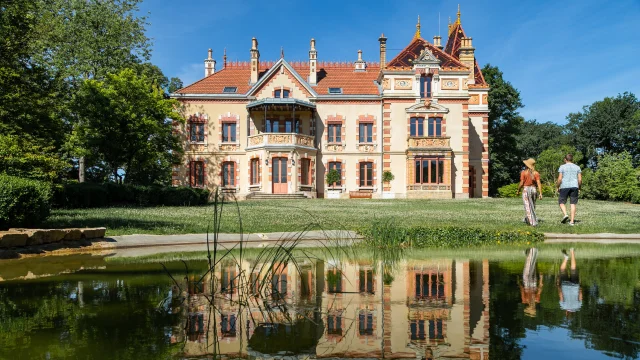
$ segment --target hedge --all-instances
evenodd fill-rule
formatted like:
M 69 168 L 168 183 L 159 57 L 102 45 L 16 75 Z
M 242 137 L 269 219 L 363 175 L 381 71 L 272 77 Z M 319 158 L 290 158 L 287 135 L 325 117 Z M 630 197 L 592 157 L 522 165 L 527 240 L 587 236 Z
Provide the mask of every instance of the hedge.
M 460 248 L 490 245 L 515 245 L 530 244 L 544 241 L 544 234 L 534 230 L 513 230 L 505 231 L 487 230 L 480 228 L 468 228 L 445 226 L 429 227 L 425 226 L 409 227 L 399 227 L 389 223 L 383 222 L 372 226 L 360 232 L 365 238 L 365 244 L 377 247 L 392 247 L 397 246 L 423 248 Z
M 209 197 L 209 191 L 205 189 L 200 189 L 185 187 L 142 186 L 136 185 L 108 183 L 104 184 L 90 183 L 68 183 L 56 189 L 54 196 L 54 207 L 61 208 L 93 208 L 119 206 L 186 206 L 207 204 Z
M 514 198 L 519 197 L 517 194 L 517 190 L 520 183 L 514 183 L 512 184 L 506 185 L 502 187 L 498 188 L 498 197 L 503 198 Z M 544 197 L 555 197 L 554 189 L 551 185 L 543 184 L 542 187 Z
M 49 183 L 0 174 L 0 230 L 5 230 L 12 227 L 34 227 L 38 225 L 48 217 L 50 213 L 52 192 Z

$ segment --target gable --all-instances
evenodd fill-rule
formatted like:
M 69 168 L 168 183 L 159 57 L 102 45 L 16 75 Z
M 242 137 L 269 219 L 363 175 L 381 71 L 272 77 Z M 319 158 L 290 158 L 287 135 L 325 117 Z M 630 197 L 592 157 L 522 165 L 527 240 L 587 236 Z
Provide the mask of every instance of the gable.
M 267 70 L 264 74 L 248 93 L 249 96 L 266 97 L 273 97 L 272 95 L 273 87 L 290 86 L 292 90 L 296 89 L 292 97 L 299 97 L 303 94 L 305 98 L 315 96 L 314 92 L 304 80 L 300 76 L 284 59 L 280 59 L 271 69 Z M 265 95 L 267 89 L 269 94 Z
M 446 67 L 465 68 L 467 67 L 454 57 L 448 54 L 424 40 L 420 38 L 415 38 L 412 42 L 387 64 L 387 68 L 399 67 L 400 68 L 413 67 L 414 62 L 428 50 L 431 55 L 440 62 L 440 66 L 444 68 Z

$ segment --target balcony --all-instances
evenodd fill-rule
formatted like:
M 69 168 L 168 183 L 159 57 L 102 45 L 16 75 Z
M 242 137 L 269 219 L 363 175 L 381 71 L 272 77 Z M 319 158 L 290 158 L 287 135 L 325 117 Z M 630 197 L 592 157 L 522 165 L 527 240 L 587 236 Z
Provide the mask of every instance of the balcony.
M 314 140 L 313 136 L 294 133 L 264 133 L 262 134 L 249 136 L 247 149 L 260 148 L 275 148 L 298 147 L 302 147 L 315 150 Z
M 408 149 L 450 149 L 450 137 L 409 137 L 408 140 Z

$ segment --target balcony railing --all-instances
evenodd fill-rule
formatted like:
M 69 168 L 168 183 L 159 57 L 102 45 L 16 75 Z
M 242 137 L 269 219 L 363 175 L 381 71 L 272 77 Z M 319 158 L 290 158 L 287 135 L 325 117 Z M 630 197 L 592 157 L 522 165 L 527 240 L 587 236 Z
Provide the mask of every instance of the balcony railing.
M 424 149 L 441 148 L 450 148 L 450 137 L 410 137 L 408 140 L 408 148 L 420 148 Z
M 248 143 L 249 148 L 257 147 L 272 146 L 290 145 L 314 148 L 314 136 L 292 133 L 264 133 L 262 134 L 249 136 Z

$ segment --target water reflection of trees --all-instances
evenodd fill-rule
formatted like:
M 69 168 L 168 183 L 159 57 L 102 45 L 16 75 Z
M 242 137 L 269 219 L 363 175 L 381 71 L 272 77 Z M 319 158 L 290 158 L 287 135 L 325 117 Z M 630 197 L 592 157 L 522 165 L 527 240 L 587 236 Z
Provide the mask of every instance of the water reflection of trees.
M 522 268 L 522 263 L 509 263 L 495 264 L 491 269 L 492 290 L 491 295 L 491 353 L 501 359 L 519 359 L 522 355 L 523 349 L 520 340 L 524 338 L 526 330 L 537 330 L 541 326 L 567 328 L 573 338 L 584 341 L 586 347 L 601 351 L 619 357 L 637 358 L 640 354 L 640 261 L 635 259 L 579 260 L 580 285 L 584 294 L 580 310 L 574 313 L 569 313 L 560 309 L 557 289 L 553 286 L 547 286 L 542 291 L 539 309 L 535 317 L 524 316 L 523 309 L 518 292 L 513 290 L 518 287 L 517 280 Z M 557 273 L 558 263 L 540 263 L 541 267 L 545 269 L 544 277 L 547 284 L 555 283 Z

